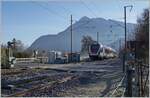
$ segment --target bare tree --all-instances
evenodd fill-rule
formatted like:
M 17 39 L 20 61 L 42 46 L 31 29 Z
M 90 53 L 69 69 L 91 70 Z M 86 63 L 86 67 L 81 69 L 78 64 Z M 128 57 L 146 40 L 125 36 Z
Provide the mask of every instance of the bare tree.
M 83 36 L 82 40 L 81 41 L 82 45 L 81 50 L 81 52 L 88 52 L 89 47 L 92 43 L 96 42 L 91 38 L 93 37 L 91 37 L 87 35 L 88 36 Z
M 140 42 L 138 45 L 138 47 L 137 51 L 139 55 L 139 57 L 143 58 L 144 59 L 148 59 L 149 55 L 149 10 L 147 9 L 145 9 L 141 16 L 141 18 L 140 16 L 137 20 L 137 27 L 135 32 L 136 36 L 135 34 L 136 40 Z

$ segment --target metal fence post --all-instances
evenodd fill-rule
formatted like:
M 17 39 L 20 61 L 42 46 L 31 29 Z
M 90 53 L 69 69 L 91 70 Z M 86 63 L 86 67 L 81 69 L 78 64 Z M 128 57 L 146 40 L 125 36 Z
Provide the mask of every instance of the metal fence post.
M 133 70 L 128 68 L 127 71 L 127 97 L 132 97 L 132 76 Z

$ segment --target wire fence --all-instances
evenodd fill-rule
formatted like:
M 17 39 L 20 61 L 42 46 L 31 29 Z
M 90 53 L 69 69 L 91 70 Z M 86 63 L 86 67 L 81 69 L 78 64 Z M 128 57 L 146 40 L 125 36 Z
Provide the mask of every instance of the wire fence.
M 128 67 L 129 67 L 126 72 L 127 76 L 126 79 L 127 77 L 126 82 L 126 89 L 125 96 L 130 97 L 134 96 L 135 97 L 148 97 L 149 95 L 149 78 L 148 80 L 149 74 L 149 66 L 148 64 L 144 64 L 141 60 L 134 60 L 136 61 L 132 64 L 129 64 Z
M 149 66 L 148 64 L 144 64 L 141 60 L 136 60 L 136 62 L 132 64 L 127 65 L 128 67 L 123 77 L 116 88 L 115 88 L 110 96 L 113 97 L 149 97 Z

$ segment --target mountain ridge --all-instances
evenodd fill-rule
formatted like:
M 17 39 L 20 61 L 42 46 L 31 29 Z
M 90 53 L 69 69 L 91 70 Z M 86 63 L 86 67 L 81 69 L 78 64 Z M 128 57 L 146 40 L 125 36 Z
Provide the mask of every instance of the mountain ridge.
M 123 38 L 124 34 L 124 27 L 123 29 L 124 23 L 122 22 L 110 19 L 107 20 L 103 18 L 90 18 L 86 16 L 84 16 L 72 25 L 73 29 L 73 51 L 77 51 L 79 52 L 81 48 L 81 42 L 82 36 L 88 35 L 92 37 L 95 41 L 96 39 L 96 33 L 99 32 L 100 32 L 99 37 L 101 43 L 104 44 L 109 45 L 111 42 L 112 44 L 114 39 L 114 42 L 120 38 Z M 63 51 L 67 52 L 70 51 L 70 26 L 63 30 L 63 31 L 56 34 L 53 34 L 43 35 L 34 41 L 29 48 L 29 49 L 34 50 L 34 49 L 50 51 L 51 50 Z M 128 22 L 127 27 L 130 33 L 131 32 L 132 32 L 133 27 L 135 27 L 135 24 L 129 23 Z M 117 34 L 118 38 L 116 39 L 115 39 L 112 37 L 114 32 Z M 113 41 L 110 42 L 108 41 L 104 41 L 108 39 Z

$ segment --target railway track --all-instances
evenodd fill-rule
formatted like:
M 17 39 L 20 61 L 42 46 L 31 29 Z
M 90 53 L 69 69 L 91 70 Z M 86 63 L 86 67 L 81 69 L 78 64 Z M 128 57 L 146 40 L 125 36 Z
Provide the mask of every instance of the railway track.
M 48 82 L 45 84 L 41 84 L 34 86 L 30 89 L 26 90 L 13 94 L 12 94 L 7 97 L 15 97 L 30 96 L 41 96 L 46 95 L 46 94 L 50 96 L 51 94 L 51 96 L 54 95 L 54 92 L 57 93 L 60 86 L 61 89 L 62 86 L 61 85 L 67 84 L 67 82 L 73 81 L 77 79 L 77 77 L 73 76 L 68 76 L 61 78 L 61 79 Z
M 107 60 L 109 61 L 105 61 L 99 62 L 101 61 L 96 61 L 88 63 L 67 65 L 63 67 L 61 66 L 41 66 L 41 68 L 37 67 L 25 69 L 20 69 L 24 71 L 21 71 L 17 70 L 18 73 L 13 72 L 13 69 L 11 75 L 11 71 L 3 74 L 3 82 L 7 84 L 7 85 L 11 85 L 15 87 L 11 89 L 1 89 L 3 90 L 2 94 L 6 97 L 45 97 L 74 96 L 107 96 L 113 92 L 112 89 L 115 89 L 120 79 L 121 72 L 116 70 L 118 70 L 118 64 L 117 60 Z M 10 82 L 8 83 L 4 82 L 6 81 Z M 117 90 L 113 91 L 116 92 L 116 91 Z M 101 70 L 104 69 L 106 70 Z
M 25 70 L 21 68 L 17 69 L 2 69 L 1 71 L 1 75 L 13 75 L 22 73 L 26 71 L 27 70 Z
M 1 71 L 1 75 L 3 76 L 7 76 L 16 75 L 23 74 L 27 73 L 25 74 L 30 73 L 30 74 L 33 73 L 37 73 L 45 70 L 41 68 L 17 68 L 19 69 L 15 68 L 13 69 L 2 69 Z
M 125 74 L 118 84 L 111 94 L 108 96 L 112 97 L 110 96 L 115 97 L 122 97 L 123 93 L 124 95 L 125 84 L 122 83 L 126 80 L 125 79 L 126 75 Z

